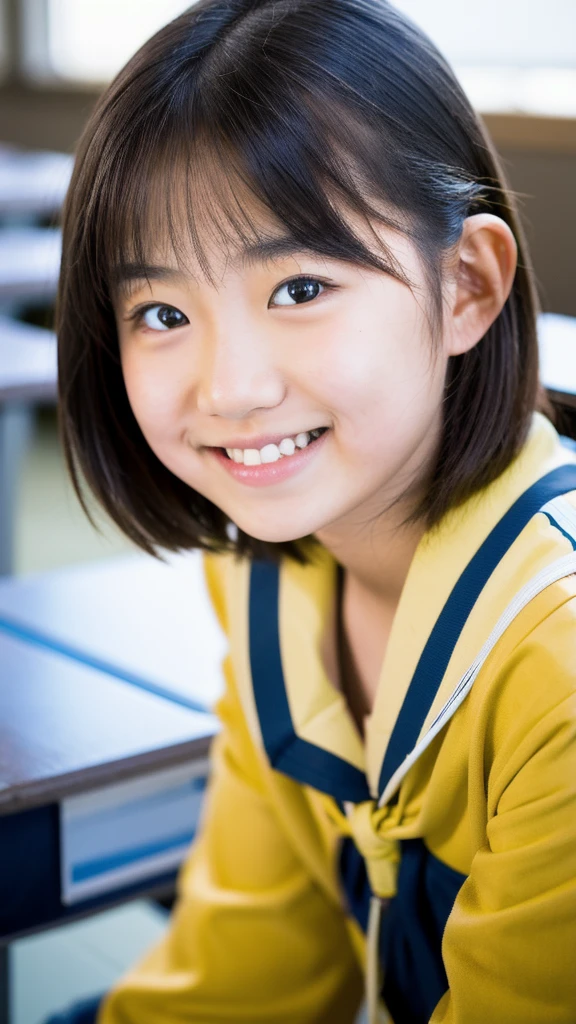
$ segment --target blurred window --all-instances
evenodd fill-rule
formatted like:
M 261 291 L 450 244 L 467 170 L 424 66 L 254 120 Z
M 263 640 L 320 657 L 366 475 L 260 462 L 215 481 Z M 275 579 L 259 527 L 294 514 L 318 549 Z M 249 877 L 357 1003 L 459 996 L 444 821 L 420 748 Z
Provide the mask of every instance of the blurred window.
M 7 34 L 7 16 L 5 0 L 0 0 L 0 79 L 4 77 L 9 69 Z
M 574 66 L 576 62 L 576 6 L 573 0 L 549 0 L 544 4 L 539 0 L 482 0 L 478 4 L 463 3 L 459 0 L 395 0 L 394 5 L 414 20 L 425 30 L 452 62 L 468 65 L 488 65 L 528 67 L 533 66 Z
M 190 0 L 89 0 L 20 0 L 24 3 L 25 71 L 29 77 L 41 81 L 49 79 L 64 80 L 100 85 L 110 80 L 140 46 L 158 29 L 190 6 Z
M 454 66 L 460 80 L 475 106 L 485 112 L 514 111 L 557 116 L 576 116 L 576 0 L 549 0 L 544 4 L 539 0 L 483 0 L 479 3 L 462 5 L 460 0 L 395 0 L 395 5 L 422 27 Z
M 449 59 L 475 106 L 484 111 L 514 111 L 576 117 L 576 0 L 548 0 L 544 6 L 540 0 L 483 0 L 478 4 L 462 4 L 462 0 L 395 0 L 395 5 L 422 26 Z M 181 0 L 19 0 L 24 6 L 25 70 L 30 77 L 45 81 L 49 79 L 99 85 L 109 80 L 155 30 L 191 5 Z

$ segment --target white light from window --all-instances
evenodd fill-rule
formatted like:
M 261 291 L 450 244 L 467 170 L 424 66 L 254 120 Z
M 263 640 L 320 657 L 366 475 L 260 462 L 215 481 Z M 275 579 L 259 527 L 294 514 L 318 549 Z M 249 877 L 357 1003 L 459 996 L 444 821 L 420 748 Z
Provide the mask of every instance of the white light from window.
M 395 6 L 406 14 L 426 32 L 452 64 L 458 65 L 514 67 L 576 67 L 576 3 L 572 0 L 546 0 L 545 5 L 539 0 L 484 0 L 474 3 L 457 0 L 393 0 Z
M 474 106 L 484 112 L 506 111 L 576 117 L 576 0 L 547 0 L 544 10 L 540 0 L 482 0 L 481 4 L 463 4 L 460 0 L 394 0 L 395 5 L 424 29 L 452 64 Z M 29 14 L 27 36 L 39 36 L 40 8 L 47 19 L 47 52 L 42 38 L 28 63 L 29 72 L 37 77 L 54 77 L 100 84 L 110 80 L 136 50 L 159 28 L 191 5 L 185 0 L 25 0 Z
M 485 113 L 516 113 L 562 117 L 576 117 L 576 69 L 564 68 L 502 68 L 465 66 L 455 68 L 458 79 L 475 108 Z
M 190 0 L 84 0 L 48 0 L 48 37 L 49 63 L 58 77 L 89 82 L 105 82 L 114 76 L 143 43 L 161 27 L 190 6 Z
M 5 74 L 8 69 L 7 34 L 6 11 L 5 4 L 5 0 L 0 0 L 0 78 L 4 77 Z

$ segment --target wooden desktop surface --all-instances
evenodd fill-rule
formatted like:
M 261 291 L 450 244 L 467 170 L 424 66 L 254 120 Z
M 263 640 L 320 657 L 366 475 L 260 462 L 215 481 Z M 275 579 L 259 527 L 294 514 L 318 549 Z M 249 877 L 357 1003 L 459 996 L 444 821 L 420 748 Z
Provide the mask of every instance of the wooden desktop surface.
M 92 668 L 0 632 L 0 814 L 12 813 L 44 804 L 56 802 L 69 795 L 205 756 L 218 724 L 212 715 L 193 711 L 124 683 Z
M 214 613 L 206 586 L 200 551 L 194 551 L 183 555 L 166 554 L 167 565 L 145 554 L 129 555 L 20 578 L 10 578 L 0 582 L 0 635 L 4 631 L 60 652 L 77 661 L 99 667 L 108 674 L 169 697 L 188 708 L 210 709 L 222 691 L 222 661 L 228 644 Z
M 8 227 L 0 229 L 0 302 L 51 302 L 55 295 L 59 276 L 61 252 L 61 233 L 59 229 L 53 228 L 21 227 Z
M 50 151 L 31 151 L 0 144 L 0 217 L 9 218 L 13 217 L 54 215 L 59 214 L 70 180 L 74 158 L 68 154 Z
M 539 319 L 540 376 L 553 401 L 576 409 L 576 318 L 555 314 L 542 314 Z

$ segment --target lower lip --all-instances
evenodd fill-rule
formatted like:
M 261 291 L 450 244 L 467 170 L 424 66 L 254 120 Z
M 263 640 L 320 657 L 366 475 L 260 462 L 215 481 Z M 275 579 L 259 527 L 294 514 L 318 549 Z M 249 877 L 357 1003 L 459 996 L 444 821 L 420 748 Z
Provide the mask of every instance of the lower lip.
M 219 448 L 208 448 L 210 455 L 217 460 L 230 475 L 240 482 L 249 486 L 257 487 L 266 486 L 280 482 L 295 474 L 313 460 L 315 455 L 320 449 L 329 433 L 328 429 L 319 437 L 291 456 L 285 456 L 275 462 L 252 466 L 247 466 L 229 459 L 223 450 Z

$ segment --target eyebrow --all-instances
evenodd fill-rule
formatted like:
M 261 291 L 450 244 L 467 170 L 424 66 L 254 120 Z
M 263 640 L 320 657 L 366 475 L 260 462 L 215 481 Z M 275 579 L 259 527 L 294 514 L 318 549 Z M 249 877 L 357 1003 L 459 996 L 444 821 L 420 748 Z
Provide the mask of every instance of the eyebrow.
M 233 261 L 243 266 L 252 266 L 260 262 L 300 255 L 328 258 L 328 254 L 312 246 L 297 242 L 293 237 L 287 235 L 258 240 L 244 245 L 239 254 Z M 138 262 L 121 264 L 112 271 L 113 286 L 119 288 L 129 283 L 146 279 L 160 281 L 183 280 L 185 276 L 179 268 Z

